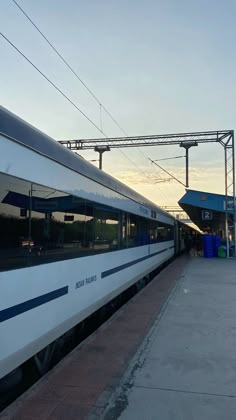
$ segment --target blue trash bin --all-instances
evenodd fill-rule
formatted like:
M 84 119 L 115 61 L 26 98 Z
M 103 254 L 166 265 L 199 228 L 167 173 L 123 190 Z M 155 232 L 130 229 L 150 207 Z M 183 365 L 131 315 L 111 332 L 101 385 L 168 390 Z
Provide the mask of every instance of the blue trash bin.
M 214 250 L 213 235 L 204 235 L 203 238 L 203 253 L 204 257 L 209 258 L 213 258 L 214 256 Z

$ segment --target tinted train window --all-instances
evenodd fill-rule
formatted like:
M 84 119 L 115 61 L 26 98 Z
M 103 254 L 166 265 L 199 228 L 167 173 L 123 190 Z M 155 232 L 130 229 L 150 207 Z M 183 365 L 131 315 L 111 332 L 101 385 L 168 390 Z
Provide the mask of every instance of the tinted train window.
M 10 176 L 0 174 L 0 227 L 1 231 L 0 240 L 0 270 L 23 267 L 88 255 L 95 253 L 118 249 L 120 240 L 120 212 L 114 209 L 38 185 L 29 183 Z
M 162 223 L 159 222 L 158 224 L 157 233 L 157 239 L 158 241 L 162 241 L 173 240 L 174 238 L 174 230 L 173 226 L 172 226 Z
M 145 245 L 150 243 L 150 241 L 148 229 L 148 225 L 149 221 L 146 219 L 136 215 L 130 215 L 132 214 L 128 215 L 128 247 Z
M 120 211 L 113 208 L 86 200 L 42 186 L 24 181 L 4 174 L 0 174 L 0 269 L 5 270 L 35 265 L 115 250 L 128 247 L 139 246 L 163 240 L 170 240 L 173 236 L 173 229 L 168 225 L 161 225 L 154 221 Z
M 94 207 L 94 241 L 93 245 L 95 249 L 119 249 L 119 224 L 120 212 L 116 211 L 116 210 L 95 204 Z

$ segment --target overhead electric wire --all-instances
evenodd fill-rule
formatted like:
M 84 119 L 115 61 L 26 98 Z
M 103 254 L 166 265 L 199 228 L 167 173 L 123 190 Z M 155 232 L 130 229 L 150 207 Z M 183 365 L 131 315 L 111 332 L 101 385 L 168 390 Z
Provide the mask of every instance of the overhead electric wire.
M 35 28 L 48 44 L 67 67 L 81 83 L 85 88 L 92 96 L 99 105 L 100 109 L 100 124 L 101 128 L 100 133 L 101 131 L 104 135 L 102 127 L 101 109 L 103 109 L 112 120 L 127 137 L 128 135 L 126 131 L 125 131 L 112 115 L 108 110 L 91 90 L 78 74 L 67 61 L 58 50 L 44 34 L 30 17 L 25 11 L 18 3 L 16 0 L 12 0 L 14 3 Z M 142 150 L 138 147 L 135 148 L 148 160 L 148 158 Z M 128 157 L 127 156 L 124 152 L 122 152 L 124 156 Z
M 109 116 L 125 135 L 128 136 L 128 135 L 119 124 L 108 110 L 91 90 L 78 74 L 67 61 L 58 50 L 44 34 L 35 23 L 18 3 L 16 0 L 12 0 L 19 9 L 24 15 L 31 23 L 44 39 L 48 44 L 54 51 L 67 67 L 82 84 L 85 88 L 92 96 L 99 105 Z
M 174 179 L 180 184 L 185 187 L 187 186 L 181 181 L 165 169 L 163 167 L 156 163 L 156 161 L 155 161 L 150 158 L 149 159 L 153 164 L 157 166 L 171 177 Z
M 28 63 L 32 65 L 35 70 L 56 89 L 71 105 L 75 108 L 99 131 L 103 134 L 105 138 L 109 139 L 105 132 L 100 129 L 82 110 L 53 82 L 29 59 L 25 55 L 22 51 L 21 51 L 1 32 L 0 31 L 0 36 L 2 36 L 8 44 L 12 46 Z M 120 153 L 122 153 L 133 165 L 147 177 L 150 178 L 150 176 L 148 175 L 133 162 L 124 152 L 119 149 L 118 149 Z
M 165 158 L 153 160 L 154 162 L 161 161 L 170 160 L 182 158 L 186 157 L 186 155 L 180 155 L 182 156 L 177 156 L 173 157 Z
M 57 91 L 75 107 L 88 121 L 106 137 L 107 137 L 103 131 L 83 112 L 64 92 L 47 77 L 31 60 L 26 57 L 24 53 L 17 48 L 1 31 L 0 34 L 16 51 L 30 64 L 35 68 L 40 75 L 46 79 Z

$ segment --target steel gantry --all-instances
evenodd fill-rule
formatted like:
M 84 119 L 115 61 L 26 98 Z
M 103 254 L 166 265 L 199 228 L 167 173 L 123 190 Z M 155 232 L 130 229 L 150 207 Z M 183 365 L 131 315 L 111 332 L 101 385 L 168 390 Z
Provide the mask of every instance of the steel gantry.
M 229 256 L 230 243 L 230 239 L 234 239 L 234 256 L 236 256 L 236 211 L 235 188 L 235 162 L 234 139 L 234 130 L 222 130 L 218 131 L 206 131 L 186 133 L 167 134 L 155 135 L 124 137 L 103 138 L 70 140 L 62 140 L 59 142 L 71 150 L 96 150 L 99 154 L 99 167 L 102 168 L 102 156 L 104 152 L 116 148 L 159 146 L 163 146 L 178 145 L 186 149 L 186 182 L 185 186 L 188 187 L 189 179 L 189 149 L 193 146 L 197 146 L 206 143 L 218 143 L 224 147 L 225 188 L 225 233 L 227 244 L 227 256 Z M 233 224 L 232 221 L 232 212 L 233 214 Z

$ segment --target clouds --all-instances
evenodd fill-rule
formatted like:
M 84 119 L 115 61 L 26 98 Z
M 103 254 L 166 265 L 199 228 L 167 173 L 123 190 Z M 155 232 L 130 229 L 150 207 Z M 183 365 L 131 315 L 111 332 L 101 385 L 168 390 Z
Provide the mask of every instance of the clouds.
M 160 173 L 155 176 L 155 174 L 149 172 L 149 178 L 143 174 L 132 169 L 126 169 L 123 171 L 116 171 L 114 167 L 112 175 L 127 185 L 154 202 L 158 205 L 176 205 L 185 192 L 185 187 L 179 184 L 174 180 L 166 182 L 157 182 L 161 180 L 170 179 L 167 175 L 160 171 Z M 224 172 L 219 170 L 218 166 L 211 165 L 208 167 L 202 166 L 192 167 L 189 174 L 190 182 L 190 189 L 193 189 L 218 193 L 224 193 Z M 185 169 L 181 168 L 176 171 L 176 167 L 169 166 L 168 169 L 174 175 L 184 183 L 185 181 Z
M 138 185 L 148 185 L 148 184 L 157 182 L 157 180 L 161 180 L 160 176 L 156 175 L 156 176 L 153 174 L 144 169 L 144 173 L 131 169 L 126 169 L 122 172 L 118 171 L 113 171 L 112 175 L 119 179 L 123 182 L 127 184 L 135 186 Z

